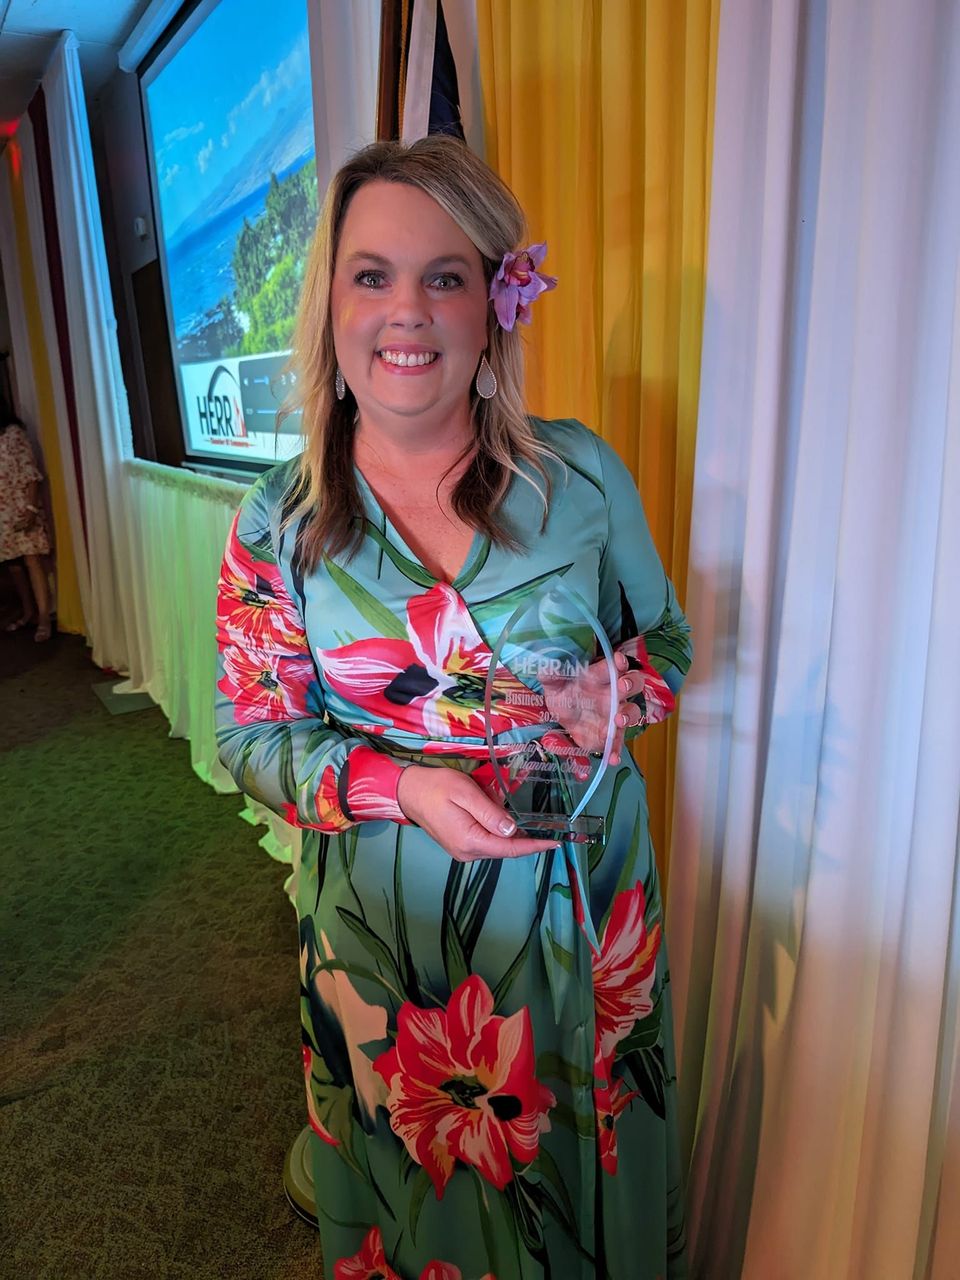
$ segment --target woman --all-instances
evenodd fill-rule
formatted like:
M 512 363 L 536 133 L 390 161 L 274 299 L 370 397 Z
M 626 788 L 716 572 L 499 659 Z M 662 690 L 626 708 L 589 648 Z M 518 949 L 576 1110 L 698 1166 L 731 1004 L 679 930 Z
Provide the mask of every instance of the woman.
M 579 423 L 528 419 L 521 400 L 521 344 L 514 323 L 553 282 L 537 272 L 543 246 L 519 253 L 524 220 L 514 198 L 488 168 L 455 141 L 432 137 L 409 146 L 382 142 L 359 152 L 332 181 L 307 273 L 296 342 L 307 443 L 303 458 L 268 471 L 247 494 L 228 540 L 219 592 L 220 754 L 241 788 L 305 830 L 297 894 L 301 944 L 303 1056 L 320 1232 L 327 1276 L 426 1280 L 607 1277 L 632 1280 L 683 1274 L 682 1192 L 675 1133 L 673 1048 L 659 896 L 642 777 L 618 745 L 592 808 L 607 819 L 605 844 L 561 844 L 519 833 L 494 788 L 482 713 L 491 648 L 518 603 L 556 572 L 592 606 L 618 651 L 620 736 L 667 714 L 689 661 L 688 631 L 651 541 L 633 481 L 611 450 Z
M 10 564 L 20 601 L 20 614 L 5 630 L 14 631 L 29 625 L 33 618 L 35 601 L 37 622 L 34 639 L 39 642 L 48 640 L 51 634 L 50 601 L 46 570 L 42 558 L 49 554 L 50 546 L 39 495 L 39 486 L 42 480 L 27 433 L 5 400 L 0 405 L 0 561 L 15 561 L 23 558 L 29 577 L 29 585 L 19 564 Z

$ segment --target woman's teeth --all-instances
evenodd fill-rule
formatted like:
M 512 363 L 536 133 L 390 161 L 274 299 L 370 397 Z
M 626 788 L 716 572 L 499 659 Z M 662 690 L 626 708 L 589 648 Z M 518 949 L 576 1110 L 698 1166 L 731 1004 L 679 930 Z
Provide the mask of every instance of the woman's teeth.
M 413 353 L 386 351 L 379 351 L 378 354 L 381 359 L 388 363 L 402 367 L 414 365 L 425 365 L 433 363 L 437 358 L 437 353 Z

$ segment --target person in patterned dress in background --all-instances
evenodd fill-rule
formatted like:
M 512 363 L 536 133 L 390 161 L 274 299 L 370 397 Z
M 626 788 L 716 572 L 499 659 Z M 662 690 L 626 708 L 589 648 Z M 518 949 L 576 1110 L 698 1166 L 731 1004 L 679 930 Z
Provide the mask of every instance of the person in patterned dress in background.
M 304 283 L 295 348 L 304 411 L 305 453 L 265 473 L 246 495 L 228 538 L 219 587 L 217 717 L 221 758 L 241 788 L 304 832 L 295 899 L 299 918 L 303 1066 L 323 1264 L 331 1280 L 674 1280 L 687 1274 L 669 982 L 644 782 L 622 741 L 668 715 L 690 660 L 689 631 L 653 544 L 633 479 L 611 448 L 579 422 L 530 417 L 522 401 L 522 348 L 516 324 L 556 281 L 539 271 L 546 246 L 523 247 L 523 213 L 498 177 L 457 140 L 433 137 L 410 144 L 378 143 L 360 152 L 332 179 Z M 615 648 L 618 673 L 617 740 L 592 808 L 606 819 L 604 841 L 539 840 L 519 832 L 499 793 L 487 748 L 483 699 L 495 641 L 518 604 L 557 575 L 589 604 Z M 492 729 L 535 732 L 544 711 L 538 690 L 495 668 Z M 578 756 L 600 747 L 561 722 L 550 749 Z
M 11 632 L 29 625 L 36 615 L 35 641 L 41 642 L 49 640 L 51 633 L 50 594 L 44 558 L 50 554 L 50 545 L 39 490 L 42 479 L 26 430 L 4 398 L 0 403 L 0 561 L 9 562 L 20 603 L 20 615 L 5 628 Z M 22 558 L 30 582 L 18 562 Z

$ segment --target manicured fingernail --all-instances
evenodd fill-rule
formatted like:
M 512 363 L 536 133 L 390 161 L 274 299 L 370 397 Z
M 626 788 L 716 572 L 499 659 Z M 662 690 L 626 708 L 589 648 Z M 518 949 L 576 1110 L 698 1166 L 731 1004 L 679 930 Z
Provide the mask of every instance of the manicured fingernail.
M 505 818 L 499 822 L 499 830 L 505 835 L 511 835 L 517 826 L 511 819 Z

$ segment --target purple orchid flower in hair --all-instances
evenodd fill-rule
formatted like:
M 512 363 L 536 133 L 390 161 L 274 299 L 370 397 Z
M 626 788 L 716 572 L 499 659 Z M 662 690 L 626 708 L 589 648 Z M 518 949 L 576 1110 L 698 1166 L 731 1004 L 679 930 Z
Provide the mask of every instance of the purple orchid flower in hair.
M 530 305 L 541 293 L 554 289 L 558 283 L 557 278 L 539 273 L 537 269 L 543 261 L 548 248 L 545 241 L 515 252 L 505 254 L 501 264 L 491 283 L 489 297 L 492 302 L 500 325 L 507 331 L 512 331 L 517 319 L 526 324 L 530 323 Z

